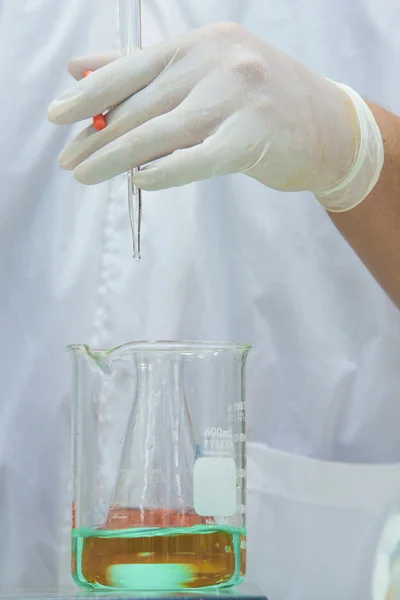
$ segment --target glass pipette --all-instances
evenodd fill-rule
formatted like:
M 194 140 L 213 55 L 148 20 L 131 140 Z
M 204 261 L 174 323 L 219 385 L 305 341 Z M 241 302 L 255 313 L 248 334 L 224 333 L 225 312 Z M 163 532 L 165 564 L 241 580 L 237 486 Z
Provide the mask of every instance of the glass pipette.
M 131 54 L 138 48 L 141 48 L 142 39 L 141 30 L 141 0 L 119 0 L 119 17 L 121 48 L 122 55 Z M 141 254 L 140 244 L 141 224 L 141 190 L 136 187 L 133 182 L 133 175 L 139 169 L 136 168 L 127 172 L 128 197 L 129 215 L 132 235 L 133 253 L 134 260 L 140 260 Z

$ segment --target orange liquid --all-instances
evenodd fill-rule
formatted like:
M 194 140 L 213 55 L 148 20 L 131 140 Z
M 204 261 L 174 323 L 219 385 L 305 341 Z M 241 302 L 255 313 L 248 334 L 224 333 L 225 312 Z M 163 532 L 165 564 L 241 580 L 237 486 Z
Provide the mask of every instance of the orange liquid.
M 105 529 L 75 530 L 73 536 L 73 575 L 78 584 L 88 587 L 106 586 L 115 589 L 165 589 L 192 588 L 239 583 L 245 574 L 246 566 L 246 547 L 244 530 L 214 525 L 210 526 L 203 523 L 204 519 L 195 514 L 184 515 L 162 510 L 154 511 L 141 511 L 134 509 L 114 509 L 110 512 Z M 157 579 L 161 587 L 157 588 Z

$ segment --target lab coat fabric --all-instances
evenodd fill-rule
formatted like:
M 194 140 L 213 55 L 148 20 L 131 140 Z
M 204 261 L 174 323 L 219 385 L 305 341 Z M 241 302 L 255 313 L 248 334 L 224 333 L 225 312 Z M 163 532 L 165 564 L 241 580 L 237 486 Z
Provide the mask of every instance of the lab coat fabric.
M 398 433 L 400 370 L 400 315 L 312 197 L 306 193 L 289 195 L 271 191 L 245 176 L 229 176 L 177 189 L 143 195 L 142 262 L 132 262 L 124 176 L 86 189 L 57 167 L 56 158 L 69 138 L 83 126 L 57 127 L 46 122 L 46 106 L 71 83 L 65 66 L 72 56 L 119 47 L 117 0 L 1 0 L 0 7 L 0 77 L 2 134 L 0 172 L 0 280 L 2 309 L 0 313 L 0 590 L 71 586 L 69 548 L 71 494 L 70 475 L 70 367 L 64 348 L 67 343 L 83 342 L 103 347 L 141 339 L 202 339 L 247 341 L 254 346 L 248 365 L 248 505 L 249 581 L 259 586 L 272 600 L 346 600 L 370 597 L 373 561 L 382 525 L 393 502 L 400 497 L 400 437 Z M 309 0 L 300 3 L 289 0 L 143 0 L 144 45 L 213 21 L 234 20 L 299 59 L 318 73 L 354 87 L 360 93 L 394 111 L 400 111 L 398 0 Z

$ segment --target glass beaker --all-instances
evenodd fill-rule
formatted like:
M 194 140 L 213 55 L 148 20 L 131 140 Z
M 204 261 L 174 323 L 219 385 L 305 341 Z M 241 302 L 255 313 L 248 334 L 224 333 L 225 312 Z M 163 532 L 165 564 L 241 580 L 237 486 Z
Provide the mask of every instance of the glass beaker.
M 68 346 L 72 356 L 74 377 L 73 420 L 73 473 L 72 573 L 75 580 L 81 586 L 93 588 L 152 590 L 174 590 L 182 588 L 218 587 L 238 584 L 243 580 L 246 569 L 246 421 L 245 380 L 246 359 L 251 346 L 233 343 L 137 342 L 123 345 L 110 350 L 94 350 L 84 345 Z

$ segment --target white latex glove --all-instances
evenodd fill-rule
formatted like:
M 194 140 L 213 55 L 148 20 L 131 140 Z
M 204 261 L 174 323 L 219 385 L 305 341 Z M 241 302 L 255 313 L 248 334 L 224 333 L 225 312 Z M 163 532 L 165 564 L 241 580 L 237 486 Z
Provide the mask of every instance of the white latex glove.
M 347 210 L 362 201 L 376 183 L 383 164 L 383 144 L 378 127 L 366 103 L 352 90 L 316 75 L 293 59 L 234 23 L 221 23 L 193 31 L 182 37 L 138 51 L 136 55 L 116 59 L 116 55 L 84 57 L 71 62 L 70 71 L 78 80 L 88 68 L 96 71 L 72 87 L 50 105 L 48 114 L 51 121 L 58 124 L 70 124 L 108 110 L 107 127 L 99 132 L 91 125 L 72 140 L 60 156 L 59 163 L 63 168 L 74 170 L 75 179 L 87 185 L 102 182 L 134 167 L 147 164 L 136 176 L 135 183 L 145 191 L 179 186 L 218 175 L 242 172 L 277 190 L 286 191 L 311 190 L 328 210 Z

